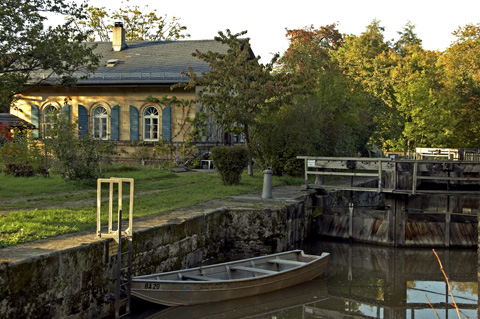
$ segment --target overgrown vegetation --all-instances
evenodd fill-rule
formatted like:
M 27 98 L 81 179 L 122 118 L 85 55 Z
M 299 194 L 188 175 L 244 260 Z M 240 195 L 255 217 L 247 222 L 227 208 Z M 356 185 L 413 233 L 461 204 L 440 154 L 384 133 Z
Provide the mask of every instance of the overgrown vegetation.
M 23 130 L 15 129 L 14 132 L 8 131 L 9 134 L 0 132 L 0 134 L 3 138 L 3 143 L 0 148 L 1 159 L 4 163 L 6 167 L 6 173 L 16 177 L 30 177 L 35 175 L 38 173 L 45 175 L 46 173 L 46 169 L 44 165 L 43 155 L 38 143 L 33 137 L 30 131 L 26 129 Z
M 0 202 L 0 247 L 7 246 L 68 233 L 96 229 L 96 186 L 75 182 L 64 182 L 59 174 L 51 174 L 50 178 L 46 179 L 42 177 L 18 178 L 8 175 L 0 175 L 0 191 L 2 195 Z M 109 166 L 105 173 L 106 178 L 117 176 L 135 179 L 134 218 L 165 212 L 201 203 L 210 200 L 260 191 L 262 187 L 263 177 L 259 175 L 253 178 L 244 178 L 240 184 L 233 187 L 223 186 L 217 174 L 208 174 L 192 172 L 188 173 L 176 174 L 170 171 L 149 166 L 145 167 L 121 166 Z M 273 181 L 274 186 L 287 185 L 302 185 L 304 180 L 291 178 L 275 177 Z M 102 223 L 106 223 L 106 214 L 104 214 Z M 128 205 L 128 201 L 124 201 L 124 205 Z M 126 195 L 129 189 L 124 189 Z M 104 198 L 107 198 L 106 188 Z M 109 206 L 105 203 L 104 208 Z
M 18 177 L 31 177 L 38 174 L 47 177 L 51 171 L 59 173 L 65 181 L 80 180 L 93 183 L 103 174 L 102 170 L 104 166 L 110 163 L 114 145 L 95 139 L 89 134 L 78 137 L 77 129 L 78 123 L 72 123 L 65 117 L 56 113 L 52 113 L 50 120 L 52 124 L 44 140 L 35 138 L 33 132 L 26 128 L 12 132 L 8 130 L 1 130 L 2 144 L 0 148 L 1 160 L 5 165 L 6 173 Z
M 53 156 L 55 169 L 62 177 L 65 181 L 78 180 L 95 183 L 96 179 L 103 175 L 103 167 L 111 162 L 112 149 L 113 145 L 94 138 L 90 134 L 86 134 L 79 137 L 76 130 L 78 123 L 71 123 L 66 116 L 52 112 L 52 128 L 49 132 L 49 143 Z

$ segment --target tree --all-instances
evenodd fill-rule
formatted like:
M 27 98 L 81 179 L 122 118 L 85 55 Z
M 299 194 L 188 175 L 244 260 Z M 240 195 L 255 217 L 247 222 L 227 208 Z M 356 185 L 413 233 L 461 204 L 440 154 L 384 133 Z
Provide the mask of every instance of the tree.
M 158 15 L 156 9 L 152 10 L 148 9 L 148 4 L 142 8 L 138 5 L 130 6 L 127 4 L 124 8 L 122 3 L 122 7 L 113 11 L 104 7 L 99 8 L 91 6 L 86 9 L 86 16 L 82 19 L 74 19 L 77 24 L 86 30 L 92 32 L 89 37 L 89 41 L 93 41 L 97 40 L 104 41 L 111 41 L 110 35 L 115 21 L 119 21 L 123 22 L 125 33 L 125 37 L 127 41 L 143 40 L 156 41 L 171 41 L 185 38 L 191 36 L 188 34 L 184 34 L 187 28 L 179 23 L 180 19 L 174 16 L 169 22 L 167 15 L 162 16 Z
M 303 72 L 308 82 L 308 77 L 312 76 L 312 72 L 321 72 L 325 69 L 331 67 L 331 52 L 337 50 L 343 44 L 344 40 L 343 36 L 336 28 L 337 24 L 330 24 L 332 25 L 322 26 L 317 30 L 312 26 L 299 29 L 288 30 L 286 35 L 290 42 L 289 47 L 279 61 L 284 72 Z
M 451 117 L 448 110 L 441 103 L 440 94 L 442 90 L 441 80 L 442 72 L 437 66 L 439 52 L 423 50 L 418 41 L 414 43 L 401 46 L 397 58 L 396 66 L 392 69 L 390 77 L 395 80 L 393 87 L 395 91 L 396 107 L 402 117 L 403 131 L 401 136 L 391 144 L 392 148 L 398 151 L 406 151 L 413 150 L 417 147 L 448 147 L 448 132 L 451 127 Z
M 360 36 L 355 36 L 351 35 L 346 37 L 344 45 L 336 52 L 336 58 L 340 67 L 346 75 L 361 85 L 368 92 L 382 99 L 389 107 L 395 107 L 392 85 L 390 80 L 389 73 L 394 62 L 391 56 L 394 52 L 389 48 L 389 44 L 385 42 L 383 34 L 384 28 L 380 26 L 379 20 L 374 20 Z
M 374 20 L 360 36 L 351 35 L 346 37 L 344 45 L 336 52 L 335 57 L 341 70 L 347 76 L 353 80 L 367 92 L 376 98 L 374 104 L 376 109 L 374 119 L 374 121 L 379 124 L 370 141 L 374 144 L 381 144 L 386 151 L 403 138 L 402 133 L 404 129 L 404 119 L 398 109 L 398 102 L 395 93 L 395 85 L 399 79 L 391 76 L 400 59 L 395 50 L 389 47 L 390 43 L 385 41 L 383 36 L 384 28 L 380 26 L 380 21 Z M 403 41 L 408 39 L 407 34 Z M 399 42 L 399 46 L 404 44 Z
M 335 52 L 343 45 L 343 35 L 336 30 L 336 25 L 329 25 L 315 29 L 311 27 L 295 30 L 287 30 L 290 43 L 287 50 L 280 60 L 281 66 L 278 71 L 300 79 L 304 90 L 297 89 L 294 103 L 282 105 L 276 113 L 260 117 L 253 131 L 255 161 L 262 167 L 271 166 L 275 173 L 281 175 L 297 175 L 304 169 L 302 163 L 295 158 L 299 155 L 322 156 L 349 156 L 356 155 L 358 151 L 363 151 L 372 131 L 376 124 L 372 118 L 372 97 L 341 72 L 335 59 Z
M 68 21 L 61 25 L 45 27 L 44 23 L 47 18 L 44 14 L 49 13 L 75 17 L 79 19 L 84 17 L 85 4 L 66 3 L 62 0 L 32 0 L 28 1 L 10 0 L 2 0 L 0 4 L 0 112 L 7 112 L 14 99 L 15 95 L 37 86 L 47 83 L 53 85 L 69 86 L 74 84 L 78 77 L 85 78 L 98 67 L 99 57 L 93 53 L 94 46 L 83 43 L 86 38 L 86 34 L 78 30 L 75 25 Z
M 277 59 L 276 55 L 271 62 L 265 65 L 259 63 L 260 56 L 254 57 L 248 38 L 240 38 L 247 33 L 244 31 L 233 35 L 228 29 L 226 34 L 222 32 L 214 39 L 225 45 L 227 49 L 227 53 L 215 52 L 202 52 L 198 51 L 193 55 L 210 64 L 210 69 L 209 73 L 203 73 L 199 78 L 191 68 L 187 75 L 190 79 L 189 86 L 199 85 L 203 87 L 203 92 L 199 99 L 203 106 L 203 112 L 216 123 L 222 126 L 225 132 L 237 135 L 243 133 L 245 144 L 249 153 L 249 176 L 253 176 L 250 128 L 256 123 L 258 117 L 261 113 L 274 111 L 283 103 L 292 98 L 290 82 L 285 74 L 272 73 L 273 65 Z
M 415 27 L 416 26 L 409 21 L 404 28 L 402 32 L 397 32 L 400 36 L 399 40 L 395 43 L 394 48 L 398 55 L 402 56 L 408 53 L 405 50 L 413 46 L 421 47 L 422 43 L 422 41 L 417 35 L 414 31 Z
M 313 79 L 315 87 L 310 95 L 303 95 L 296 98 L 294 103 L 282 106 L 275 114 L 261 117 L 255 127 L 253 132 L 255 160 L 261 167 L 271 167 L 276 175 L 299 175 L 304 171 L 303 163 L 295 158 L 300 155 L 317 156 L 356 156 L 359 151 L 363 153 L 366 151 L 366 145 L 376 125 L 372 113 L 373 97 L 354 85 L 352 81 L 337 71 L 330 70 L 326 72 L 320 73 Z
M 445 86 L 444 99 L 446 108 L 452 113 L 451 120 L 455 122 L 453 132 L 455 147 L 469 147 L 476 148 L 480 147 L 480 57 L 479 53 L 480 49 L 480 24 L 475 25 L 469 24 L 458 29 L 453 33 L 457 38 L 447 50 L 442 55 L 439 59 L 439 64 L 443 69 L 445 73 L 444 82 Z

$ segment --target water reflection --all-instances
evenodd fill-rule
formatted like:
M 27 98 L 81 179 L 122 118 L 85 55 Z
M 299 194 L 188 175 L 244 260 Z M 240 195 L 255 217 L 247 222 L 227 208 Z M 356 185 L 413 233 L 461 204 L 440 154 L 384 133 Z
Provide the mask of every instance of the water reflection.
M 324 275 L 310 282 L 280 291 L 255 297 L 214 304 L 168 308 L 135 301 L 132 306 L 134 313 L 133 318 L 247 318 L 291 319 L 298 318 L 435 318 L 437 313 L 440 318 L 458 318 L 456 310 L 448 304 L 452 301 L 437 259 L 431 249 L 398 249 L 323 241 L 306 245 L 303 249 L 308 253 L 319 254 L 325 251 L 331 253 L 328 269 Z M 455 300 L 461 312 L 470 318 L 478 318 L 477 250 L 436 250 L 449 278 Z
M 376 318 L 429 318 L 436 317 L 435 312 L 442 318 L 458 318 L 456 310 L 448 304 L 452 301 L 437 259 L 431 249 L 398 249 L 322 242 L 303 249 L 310 251 L 321 249 L 332 253 L 326 277 L 328 290 L 328 300 L 317 304 L 318 308 L 327 311 L 334 311 L 332 318 L 342 315 Z M 477 267 L 477 250 L 436 250 L 451 284 L 455 300 L 460 310 L 470 318 L 477 318 L 478 292 Z M 435 310 L 431 308 L 430 303 Z

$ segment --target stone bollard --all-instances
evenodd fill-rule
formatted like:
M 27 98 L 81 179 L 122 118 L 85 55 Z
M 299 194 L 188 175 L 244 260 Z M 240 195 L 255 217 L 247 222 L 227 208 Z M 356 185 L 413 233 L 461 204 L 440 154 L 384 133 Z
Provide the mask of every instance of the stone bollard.
M 262 195 L 262 199 L 271 199 L 272 197 L 272 177 L 273 171 L 269 168 L 267 168 L 267 169 L 263 171 L 264 175 L 264 179 Z

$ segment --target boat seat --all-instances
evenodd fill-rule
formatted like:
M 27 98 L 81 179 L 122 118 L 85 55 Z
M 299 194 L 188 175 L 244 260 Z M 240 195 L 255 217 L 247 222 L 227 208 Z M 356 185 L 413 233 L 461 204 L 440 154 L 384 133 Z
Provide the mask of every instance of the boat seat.
M 205 276 L 194 275 L 186 274 L 182 274 L 182 278 L 185 279 L 190 279 L 200 281 L 212 281 L 219 280 L 219 279 L 211 277 Z
M 298 266 L 300 266 L 306 264 L 306 262 L 302 262 L 293 260 L 277 259 L 272 259 L 267 261 L 270 263 L 281 264 L 287 265 Z
M 271 274 L 278 273 L 278 271 L 274 271 L 265 269 L 251 267 L 239 266 L 233 266 L 235 267 L 230 267 L 230 269 L 235 270 L 239 270 L 252 272 L 256 273 L 267 274 Z

